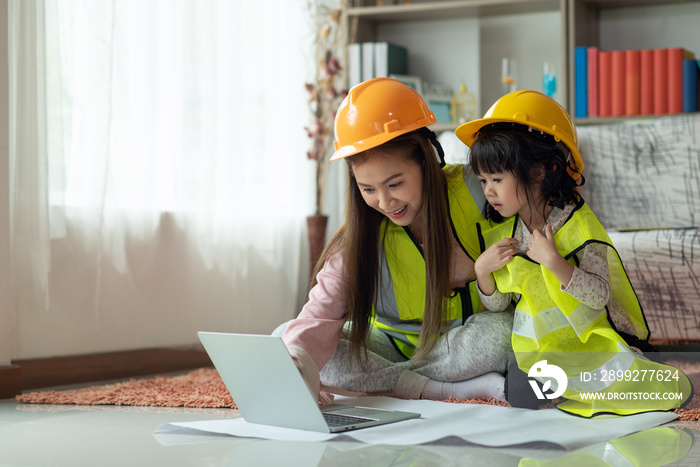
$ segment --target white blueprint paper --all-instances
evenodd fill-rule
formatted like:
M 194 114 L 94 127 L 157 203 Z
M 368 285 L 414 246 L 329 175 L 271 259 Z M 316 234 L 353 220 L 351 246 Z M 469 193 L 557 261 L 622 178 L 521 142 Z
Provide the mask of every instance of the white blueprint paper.
M 568 450 L 573 450 L 663 424 L 675 419 L 677 415 L 671 412 L 653 412 L 623 417 L 611 417 L 586 419 L 566 414 L 556 409 L 532 410 L 482 405 L 459 404 L 422 400 L 405 400 L 383 397 L 338 398 L 338 403 L 422 413 L 421 418 L 336 434 L 314 432 L 248 423 L 243 418 L 187 422 L 175 422 L 161 425 L 153 432 L 156 436 L 185 428 L 216 436 L 226 435 L 247 438 L 258 438 L 282 441 L 326 441 L 341 437 L 368 444 L 413 445 L 428 443 L 451 437 L 458 437 L 471 444 L 493 447 L 516 446 L 531 443 L 544 443 L 556 445 Z

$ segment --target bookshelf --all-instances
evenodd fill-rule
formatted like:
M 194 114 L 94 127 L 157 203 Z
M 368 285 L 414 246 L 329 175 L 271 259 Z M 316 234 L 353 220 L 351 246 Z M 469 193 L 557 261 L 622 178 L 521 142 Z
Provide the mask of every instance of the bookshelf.
M 424 82 L 449 86 L 456 92 L 463 81 L 477 97 L 477 116 L 481 116 L 495 100 L 503 94 L 500 81 L 501 61 L 504 57 L 517 58 L 516 82 L 527 88 L 541 89 L 543 61 L 553 62 L 561 74 L 557 79 L 566 83 L 565 14 L 566 0 L 414 0 L 409 4 L 386 1 L 384 6 L 376 6 L 376 0 L 364 0 L 363 5 L 347 9 L 349 42 L 388 41 L 402 45 L 409 50 L 409 75 L 419 76 Z M 527 39 L 542 30 L 540 50 L 528 50 Z M 558 100 L 563 103 L 567 101 L 567 88 L 560 85 Z M 458 126 L 444 123 L 435 126 L 436 131 L 443 131 Z M 528 61 L 536 62 L 537 66 L 527 66 Z
M 574 116 L 574 51 L 576 46 L 596 46 L 604 49 L 683 46 L 700 56 L 700 39 L 693 24 L 700 24 L 700 0 L 414 0 L 409 4 L 386 1 L 384 6 L 376 6 L 376 0 L 361 0 L 361 5 L 346 9 L 348 42 L 385 41 L 398 43 L 409 48 L 409 74 L 419 76 L 427 82 L 450 85 L 456 91 L 460 82 L 465 81 L 469 90 L 476 94 L 480 117 L 503 92 L 500 81 L 500 60 L 504 57 L 514 57 L 518 64 L 516 82 L 518 88 L 542 90 L 542 67 L 544 60 L 555 65 L 558 89 L 554 97 Z M 596 124 L 626 120 L 626 118 L 597 118 L 593 119 L 577 119 L 577 123 Z M 451 129 L 457 125 L 439 124 L 439 131 Z
M 574 51 L 577 46 L 596 47 L 602 50 L 631 50 L 681 47 L 693 51 L 700 59 L 700 37 L 697 33 L 697 26 L 700 22 L 700 0 L 567 0 L 568 20 L 567 29 L 568 57 L 574 57 Z M 615 123 L 657 118 L 661 115 L 642 115 L 638 116 L 583 118 L 575 119 L 577 124 L 592 124 Z M 567 107 L 571 114 L 575 114 L 574 73 L 575 67 L 574 60 L 568 59 L 569 90 L 571 90 Z
M 387 2 L 382 6 L 376 6 L 376 1 L 367 1 L 361 6 L 350 8 L 348 12 L 350 16 L 356 16 L 371 21 L 403 21 L 425 19 L 441 19 L 465 16 L 485 16 L 502 15 L 506 10 L 511 13 L 528 13 L 538 11 L 548 11 L 559 7 L 559 0 L 460 0 L 424 1 L 416 0 L 409 4 L 402 3 L 394 5 Z

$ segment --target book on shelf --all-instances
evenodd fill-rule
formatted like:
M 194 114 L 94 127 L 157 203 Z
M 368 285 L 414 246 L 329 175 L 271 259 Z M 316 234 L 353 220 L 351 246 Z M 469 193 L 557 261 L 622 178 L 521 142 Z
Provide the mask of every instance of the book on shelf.
M 682 111 L 686 113 L 689 112 L 698 112 L 698 62 L 694 59 L 685 59 L 683 62 L 683 106 Z
M 611 101 L 611 116 L 621 116 L 625 115 L 625 99 L 626 95 L 625 84 L 625 57 L 626 55 L 624 50 L 613 50 L 611 57 L 611 93 L 610 97 Z
M 599 50 L 598 73 L 598 88 L 599 96 L 598 115 L 601 117 L 609 117 L 612 113 L 611 90 L 612 55 L 612 51 L 607 51 Z
M 654 87 L 653 80 L 654 74 L 653 53 L 653 49 L 644 49 L 640 51 L 640 115 L 648 115 L 653 114 L 653 95 Z
M 680 47 L 671 48 L 614 50 L 603 50 L 596 47 L 576 47 L 574 51 L 575 78 L 574 85 L 575 117 L 613 117 L 695 112 L 700 111 L 700 62 L 693 52 Z M 587 84 L 584 90 L 583 83 Z
M 387 77 L 393 74 L 398 75 L 408 75 L 408 50 L 402 46 L 388 42 L 374 42 L 374 77 Z
M 659 115 L 668 113 L 668 49 L 664 48 L 653 49 L 654 74 L 653 79 L 654 83 L 653 94 L 653 114 Z
M 362 81 L 366 81 L 375 77 L 375 73 L 374 68 L 375 64 L 374 53 L 374 42 L 362 42 L 362 49 L 361 53 L 362 57 Z
M 640 104 L 640 50 L 625 50 L 625 115 L 629 116 L 634 115 L 638 115 L 641 113 Z
M 362 77 L 362 43 L 351 43 L 348 48 L 348 87 L 351 88 L 363 81 Z
M 598 106 L 599 97 L 598 92 L 598 63 L 599 49 L 596 47 L 587 47 L 587 75 L 588 97 L 588 117 L 596 117 L 599 115 Z
M 583 46 L 579 46 L 575 48 L 574 62 L 575 64 L 575 116 L 578 118 L 584 118 L 588 117 L 588 113 L 587 80 L 588 76 L 587 71 L 587 48 Z
M 668 48 L 667 54 L 668 62 L 667 68 L 668 72 L 668 113 L 683 113 L 683 60 L 695 58 L 694 53 L 680 47 Z
M 408 50 L 404 47 L 393 43 L 385 42 L 364 42 L 350 45 L 348 51 L 350 64 L 357 62 L 361 63 L 359 75 L 360 82 L 379 77 L 388 77 L 391 75 L 408 75 Z M 356 84 L 357 74 L 351 65 L 349 72 L 349 83 L 351 87 Z

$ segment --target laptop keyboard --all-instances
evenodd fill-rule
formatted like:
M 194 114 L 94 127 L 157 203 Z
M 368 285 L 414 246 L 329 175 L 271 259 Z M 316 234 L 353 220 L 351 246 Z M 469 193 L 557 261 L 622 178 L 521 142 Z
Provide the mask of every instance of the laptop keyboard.
M 331 413 L 323 413 L 324 418 L 330 427 L 339 427 L 344 426 L 376 420 L 376 419 L 361 417 L 346 415 L 337 414 Z

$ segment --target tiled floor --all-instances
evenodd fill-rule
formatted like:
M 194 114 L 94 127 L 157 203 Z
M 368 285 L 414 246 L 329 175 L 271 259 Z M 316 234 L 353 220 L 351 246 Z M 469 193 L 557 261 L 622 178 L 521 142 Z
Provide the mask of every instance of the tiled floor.
M 505 466 L 530 465 L 613 465 L 654 466 L 664 465 L 691 466 L 700 465 L 700 422 L 673 422 L 662 430 L 642 432 L 575 452 L 528 449 L 493 449 L 445 443 L 410 447 L 366 445 L 346 442 L 304 443 L 203 436 L 187 433 L 157 437 L 152 433 L 162 423 L 238 417 L 237 411 L 226 409 L 203 409 L 109 406 L 60 406 L 23 404 L 11 399 L 0 400 L 0 466 L 306 466 L 462 466 L 472 465 Z M 594 462 L 594 457 L 605 459 L 607 463 Z

